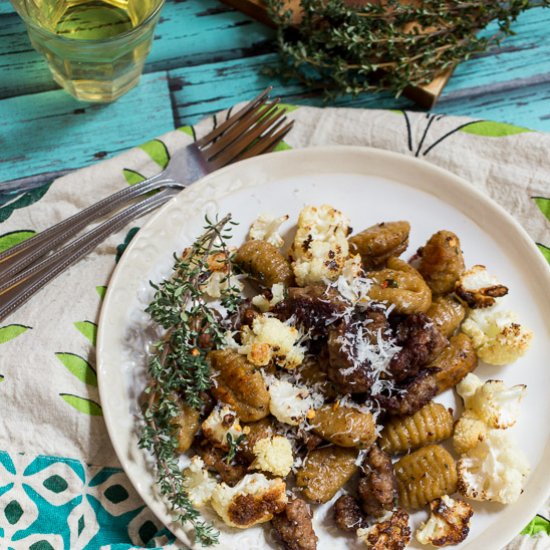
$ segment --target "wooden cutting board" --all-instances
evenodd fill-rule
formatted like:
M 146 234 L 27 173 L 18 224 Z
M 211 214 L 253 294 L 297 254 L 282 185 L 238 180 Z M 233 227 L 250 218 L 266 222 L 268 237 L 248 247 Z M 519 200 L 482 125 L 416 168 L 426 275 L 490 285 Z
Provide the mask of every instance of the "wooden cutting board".
M 403 94 L 414 101 L 423 108 L 429 109 L 434 106 L 450 77 L 453 70 L 447 70 L 428 84 L 420 86 L 410 86 L 405 89 Z M 262 0 L 220 0 L 224 3 L 233 7 L 265 24 L 273 27 L 274 25 L 267 12 L 267 9 Z M 301 20 L 300 5 L 300 0 L 287 0 L 285 7 L 293 12 L 292 23 L 298 26 Z

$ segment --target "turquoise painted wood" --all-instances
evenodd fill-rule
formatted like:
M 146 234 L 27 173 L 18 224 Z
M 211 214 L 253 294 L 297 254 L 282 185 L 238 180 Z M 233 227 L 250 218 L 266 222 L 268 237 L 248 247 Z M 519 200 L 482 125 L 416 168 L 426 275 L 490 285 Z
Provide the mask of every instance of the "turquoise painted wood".
M 56 173 L 88 165 L 184 124 L 194 123 L 204 116 L 245 100 L 268 84 L 273 84 L 276 92 L 285 102 L 323 106 L 323 98 L 297 84 L 272 81 L 261 70 L 276 62 L 273 31 L 215 0 L 168 0 L 155 34 L 155 39 L 140 86 L 112 105 L 88 105 L 77 102 L 58 89 L 51 79 L 45 63 L 30 45 L 22 22 L 6 0 L 0 0 L 0 182 L 28 177 L 45 182 Z M 434 111 L 442 113 L 503 121 L 544 131 L 550 130 L 550 10 L 538 8 L 523 14 L 515 25 L 516 35 L 509 38 L 496 50 L 462 63 L 455 72 Z M 363 108 L 416 108 L 410 101 L 387 94 L 344 97 L 329 105 Z

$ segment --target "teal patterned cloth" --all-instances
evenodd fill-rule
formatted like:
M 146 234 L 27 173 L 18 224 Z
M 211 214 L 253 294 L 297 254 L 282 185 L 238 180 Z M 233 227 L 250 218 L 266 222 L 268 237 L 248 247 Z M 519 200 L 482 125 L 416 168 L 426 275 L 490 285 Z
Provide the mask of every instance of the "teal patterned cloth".
M 141 220 L 110 238 L 85 259 L 50 284 L 42 293 L 9 318 L 0 329 L 0 548 L 13 550 L 169 548 L 181 547 L 146 507 L 121 469 L 107 436 L 97 389 L 95 365 L 95 338 L 101 301 L 116 261 L 145 220 Z M 283 148 L 338 144 L 374 146 L 420 157 L 456 173 L 493 198 L 519 219 L 550 263 L 550 156 L 550 137 L 506 124 L 416 113 L 338 109 L 291 108 L 296 125 Z M 18 195 L 0 195 L 0 252 L 10 247 L 118 189 L 156 173 L 169 162 L 170 152 L 189 143 L 194 137 L 212 127 L 212 119 L 193 129 L 186 127 L 145 144 L 118 157 L 68 175 L 38 189 Z M 550 526 L 547 506 L 507 548 L 550 549 Z

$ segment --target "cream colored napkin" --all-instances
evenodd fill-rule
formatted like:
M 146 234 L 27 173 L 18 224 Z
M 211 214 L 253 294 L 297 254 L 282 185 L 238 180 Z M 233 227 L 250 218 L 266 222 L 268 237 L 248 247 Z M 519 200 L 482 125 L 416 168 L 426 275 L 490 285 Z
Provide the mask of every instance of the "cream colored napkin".
M 55 281 L 0 326 L 0 547 L 20 549 L 41 542 L 40 548 L 122 548 L 159 544 L 172 540 L 140 500 L 122 471 L 110 444 L 103 421 L 95 371 L 95 332 L 102 296 L 119 254 L 145 218 L 112 237 Z M 550 136 L 511 125 L 453 117 L 394 111 L 293 107 L 290 116 L 297 121 L 286 143 L 292 148 L 332 145 L 364 145 L 416 156 L 460 175 L 500 204 L 522 224 L 550 262 Z M 68 175 L 47 186 L 0 205 L 0 251 L 61 220 L 113 192 L 161 170 L 168 161 L 170 152 L 191 142 L 193 133 L 187 126 L 115 158 Z M 525 550 L 550 548 L 549 523 L 540 518 L 530 524 L 531 535 L 518 536 L 509 547 Z M 210 118 L 194 128 L 199 135 L 211 128 Z M 548 506 L 540 515 L 549 518 Z

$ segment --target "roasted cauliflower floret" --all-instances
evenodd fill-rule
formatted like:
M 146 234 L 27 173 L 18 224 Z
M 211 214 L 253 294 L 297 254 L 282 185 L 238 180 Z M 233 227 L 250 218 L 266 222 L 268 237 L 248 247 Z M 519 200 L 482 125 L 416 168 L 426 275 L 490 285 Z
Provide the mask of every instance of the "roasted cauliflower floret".
M 487 425 L 481 420 L 471 411 L 465 410 L 454 427 L 453 442 L 455 451 L 459 454 L 463 454 L 474 448 L 477 444 L 485 439 L 488 429 Z
M 505 296 L 508 292 L 508 288 L 500 283 L 497 278 L 490 274 L 484 265 L 475 265 L 467 271 L 463 272 L 456 284 L 455 292 L 470 308 L 484 308 L 489 307 L 495 304 L 495 299 Z
M 490 428 L 499 429 L 509 428 L 515 424 L 519 415 L 521 402 L 526 392 L 526 386 L 522 384 L 508 387 L 500 380 L 489 380 L 484 383 L 474 374 L 470 373 L 457 385 L 457 392 L 463 398 L 466 410 L 471 411 Z
M 220 298 L 223 292 L 227 291 L 230 287 L 234 287 L 238 292 L 242 291 L 243 287 L 242 283 L 234 276 L 230 276 L 228 255 L 222 251 L 209 255 L 207 259 L 208 276 L 206 280 L 200 284 L 199 289 L 208 296 L 216 299 Z
M 262 294 L 256 296 L 252 298 L 252 304 L 258 308 L 262 312 L 266 312 L 273 308 L 277 304 L 282 301 L 285 297 L 285 286 L 281 283 L 277 283 L 271 286 L 271 290 L 272 298 L 269 300 Z
M 292 266 L 298 286 L 304 286 L 325 280 L 335 280 L 340 274 L 349 255 L 349 248 L 347 237 L 350 231 L 348 219 L 339 211 L 329 205 L 305 206 L 299 214 L 296 233 L 291 250 L 291 254 L 293 261 Z
M 279 366 L 290 370 L 301 364 L 304 358 L 304 350 L 299 343 L 300 333 L 297 328 L 284 323 L 276 318 L 262 315 L 255 318 L 251 327 L 244 325 L 242 332 L 242 345 L 238 352 L 247 356 L 248 361 L 257 366 L 267 366 L 272 360 Z
M 445 495 L 436 499 L 430 503 L 431 514 L 427 522 L 421 524 L 415 535 L 417 540 L 422 544 L 440 547 L 457 544 L 465 540 L 469 532 L 469 527 L 470 519 L 473 514 L 473 508 L 467 503 L 460 500 L 455 500 Z
M 478 357 L 486 363 L 494 365 L 502 365 L 514 362 L 526 352 L 530 345 L 533 335 L 532 331 L 524 327 L 518 322 L 518 318 L 515 312 L 503 308 L 502 303 L 498 302 L 491 307 L 471 310 L 467 318 L 462 325 L 462 331 L 472 338 Z
M 289 215 L 284 215 L 276 218 L 268 214 L 262 214 L 254 221 L 249 231 L 248 239 L 263 240 L 278 248 L 283 247 L 284 241 L 278 232 L 281 225 L 289 219 Z
M 218 484 L 212 494 L 211 503 L 214 509 L 227 525 L 243 529 L 271 520 L 274 514 L 282 513 L 287 503 L 286 486 L 281 478 L 269 479 L 260 473 L 247 475 L 232 488 L 224 483 Z
M 304 421 L 310 411 L 314 406 L 314 400 L 306 387 L 299 387 L 285 380 L 274 379 L 268 380 L 268 390 L 270 397 L 270 413 L 280 422 L 291 425 L 298 425 Z
M 239 419 L 234 411 L 228 406 L 222 406 L 218 405 L 212 411 L 208 417 L 202 422 L 202 428 L 204 436 L 212 442 L 217 447 L 227 450 L 229 448 L 228 433 L 235 441 L 242 433 L 242 428 Z
M 399 509 L 393 512 L 390 512 L 379 521 L 370 527 L 358 529 L 356 533 L 358 537 L 366 546 L 370 550 L 401 550 L 405 549 L 410 541 L 411 535 L 411 531 L 409 525 L 409 516 L 403 509 Z
M 459 459 L 457 467 L 458 477 L 458 490 L 462 495 L 475 500 L 484 500 L 500 502 L 506 504 L 514 502 L 518 499 L 522 491 L 524 482 L 530 471 L 529 464 L 525 455 L 510 438 L 507 432 L 500 430 L 490 430 L 484 440 Z
M 253 448 L 255 459 L 250 468 L 261 470 L 278 476 L 285 477 L 290 473 L 294 460 L 291 443 L 286 437 L 277 435 L 272 437 L 263 438 L 257 441 Z
M 190 465 L 184 469 L 185 481 L 185 487 L 187 491 L 188 497 L 194 507 L 202 507 L 210 501 L 213 492 L 217 485 L 215 478 L 205 469 L 203 460 L 197 455 L 192 457 Z

